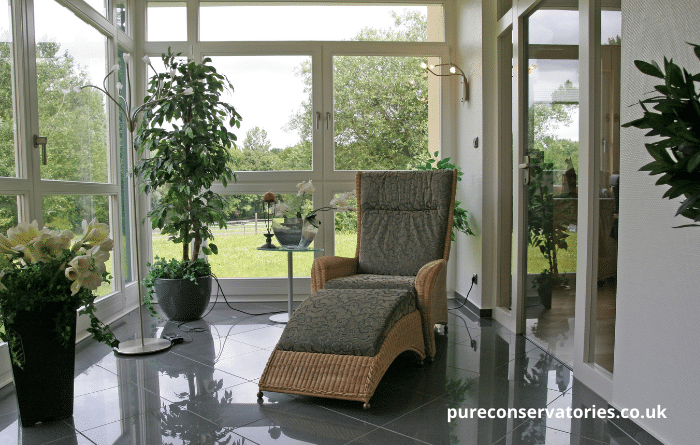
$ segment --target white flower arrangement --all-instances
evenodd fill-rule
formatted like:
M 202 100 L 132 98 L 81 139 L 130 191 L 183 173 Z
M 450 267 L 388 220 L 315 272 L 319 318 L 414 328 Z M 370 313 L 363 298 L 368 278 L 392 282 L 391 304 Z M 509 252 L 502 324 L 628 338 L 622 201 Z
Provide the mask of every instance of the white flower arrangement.
M 23 222 L 7 231 L 7 238 L 0 233 L 0 253 L 5 254 L 8 260 L 18 262 L 20 267 L 38 263 L 46 263 L 60 259 L 65 260 L 59 265 L 59 270 L 63 272 L 66 278 L 72 282 L 70 287 L 71 295 L 75 295 L 82 287 L 92 290 L 97 289 L 101 284 L 106 273 L 106 262 L 110 256 L 110 252 L 113 248 L 113 241 L 109 236 L 109 226 L 94 219 L 89 224 L 84 220 L 82 224 L 84 235 L 70 247 L 75 234 L 68 230 L 61 231 L 44 228 L 39 230 L 37 220 L 30 223 Z M 5 286 L 0 281 L 0 291 L 6 290 Z
M 323 211 L 334 210 L 339 212 L 356 211 L 356 207 L 350 203 L 356 199 L 356 191 L 341 193 L 330 201 L 330 205 L 313 210 L 307 214 L 304 218 L 317 228 L 320 223 L 316 218 L 319 211 Z M 301 217 L 301 209 L 294 209 L 277 199 L 274 203 L 274 208 L 275 216 L 280 217 L 292 217 L 294 216 Z M 299 182 L 296 186 L 298 190 L 296 196 L 302 197 L 308 194 L 313 194 L 315 187 L 312 183 L 312 180 Z
M 69 230 L 51 230 L 47 228 L 39 229 L 37 222 L 22 222 L 7 231 L 7 236 L 0 234 L 0 328 L 0 340 L 8 342 L 13 363 L 21 367 L 24 362 L 23 342 L 13 328 L 18 312 L 30 312 L 44 308 L 46 304 L 55 303 L 61 304 L 55 319 L 56 326 L 55 331 L 63 344 L 67 346 L 71 336 L 71 319 L 75 322 L 75 314 L 87 314 L 90 318 L 90 325 L 87 329 L 97 340 L 115 348 L 119 343 L 110 330 L 95 315 L 95 291 L 109 276 L 106 265 L 115 243 L 109 236 L 110 228 L 94 219 L 90 223 L 82 222 L 83 235 L 74 242 L 75 234 Z

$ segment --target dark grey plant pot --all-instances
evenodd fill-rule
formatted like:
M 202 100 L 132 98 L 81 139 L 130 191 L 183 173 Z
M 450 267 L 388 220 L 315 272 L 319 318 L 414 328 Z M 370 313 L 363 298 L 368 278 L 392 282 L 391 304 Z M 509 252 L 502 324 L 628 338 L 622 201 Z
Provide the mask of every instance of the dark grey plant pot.
M 155 291 L 159 306 L 168 318 L 172 320 L 184 321 L 188 321 L 200 319 L 204 313 L 210 300 L 212 281 L 210 276 L 196 278 L 196 284 L 186 279 L 156 279 L 154 285 Z

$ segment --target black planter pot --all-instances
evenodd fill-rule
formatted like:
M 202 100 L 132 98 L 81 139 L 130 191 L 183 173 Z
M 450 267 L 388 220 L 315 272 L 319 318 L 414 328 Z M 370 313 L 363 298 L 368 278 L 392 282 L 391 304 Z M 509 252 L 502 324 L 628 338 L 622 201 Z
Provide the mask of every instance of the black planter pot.
M 76 318 L 72 317 L 71 333 L 67 348 L 61 344 L 55 330 L 54 316 L 63 309 L 63 303 L 50 303 L 40 310 L 18 312 L 13 324 L 9 327 L 21 337 L 25 361 L 22 369 L 13 364 L 13 372 L 22 426 L 27 427 L 37 423 L 69 417 L 73 415 Z
M 200 319 L 204 313 L 210 300 L 212 281 L 211 275 L 197 278 L 196 284 L 186 279 L 159 279 L 155 280 L 154 287 L 159 306 L 170 320 L 185 321 Z

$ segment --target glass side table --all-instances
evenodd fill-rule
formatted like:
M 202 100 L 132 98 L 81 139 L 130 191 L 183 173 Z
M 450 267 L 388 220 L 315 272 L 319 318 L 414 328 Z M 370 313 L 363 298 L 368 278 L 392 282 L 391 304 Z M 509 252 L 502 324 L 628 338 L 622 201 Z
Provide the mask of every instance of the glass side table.
M 316 248 L 308 248 L 288 247 L 283 246 L 272 249 L 258 247 L 257 250 L 269 252 L 287 252 L 288 266 L 288 312 L 285 314 L 277 314 L 269 317 L 270 321 L 277 323 L 287 323 L 293 312 L 292 304 L 293 302 L 293 253 L 310 252 L 320 252 L 324 249 Z

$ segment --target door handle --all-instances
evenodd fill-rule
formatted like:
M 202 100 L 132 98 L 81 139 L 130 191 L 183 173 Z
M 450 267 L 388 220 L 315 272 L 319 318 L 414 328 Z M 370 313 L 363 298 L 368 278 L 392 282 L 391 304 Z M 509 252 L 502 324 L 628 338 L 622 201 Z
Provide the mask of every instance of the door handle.
M 47 141 L 47 137 L 37 136 L 39 135 L 34 135 L 33 139 L 34 145 L 35 148 L 42 147 L 42 163 L 43 165 L 47 165 L 47 147 L 46 149 Z
M 529 168 L 531 167 L 530 161 L 530 157 L 531 156 L 527 155 L 523 158 L 524 162 L 520 164 L 519 165 L 519 169 L 523 170 L 524 171 L 523 180 L 523 185 L 525 185 L 529 184 L 530 180 L 530 172 Z
M 326 112 L 326 130 L 329 130 L 330 128 L 330 122 L 331 116 L 330 112 Z
M 320 126 L 321 112 L 316 112 L 316 128 L 317 130 L 320 129 Z
M 519 164 L 519 169 L 529 169 L 531 165 L 530 162 L 530 157 L 528 156 L 524 156 L 524 163 Z

